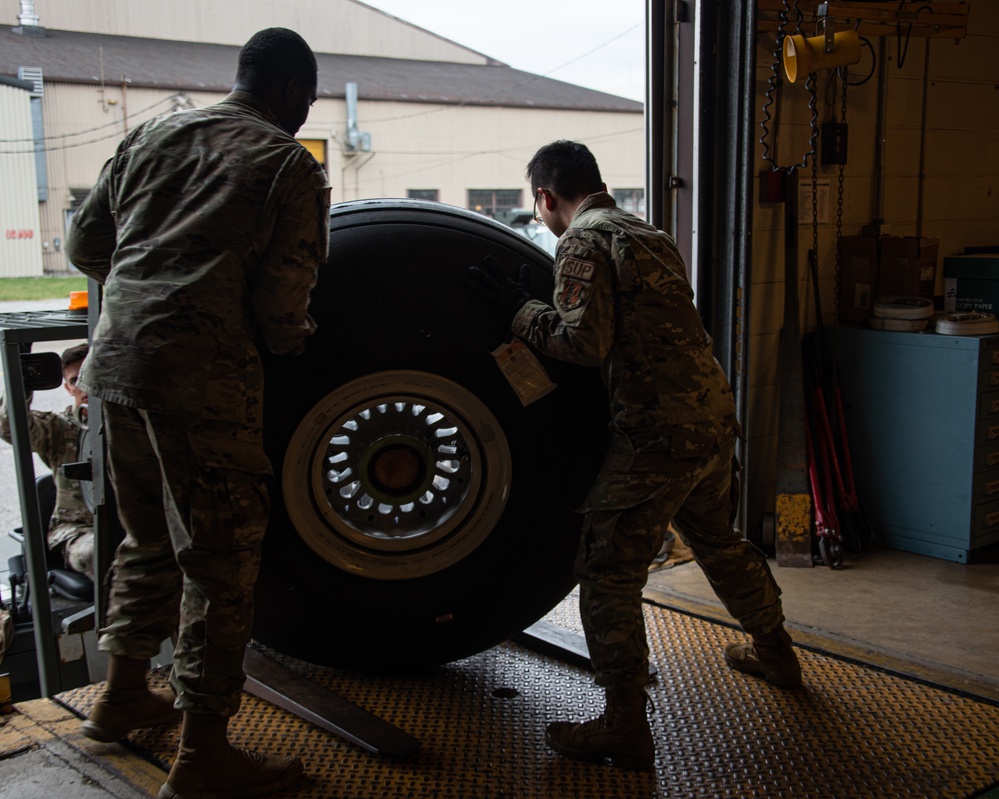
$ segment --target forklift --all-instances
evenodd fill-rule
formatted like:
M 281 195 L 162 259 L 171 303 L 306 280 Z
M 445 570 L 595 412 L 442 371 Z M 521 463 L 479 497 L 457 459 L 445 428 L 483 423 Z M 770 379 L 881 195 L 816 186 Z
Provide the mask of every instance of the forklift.
M 10 596 L 3 603 L 11 640 L 0 664 L 0 705 L 51 695 L 92 682 L 87 655 L 95 624 L 95 589 L 90 578 L 67 569 L 58 554 L 47 550 L 47 526 L 55 504 L 55 483 L 50 473 L 36 477 L 30 439 L 27 399 L 31 392 L 56 388 L 63 382 L 59 357 L 55 352 L 31 352 L 33 343 L 87 338 L 88 327 L 85 309 L 32 311 L 0 314 L 0 348 L 22 522 L 21 526 L 4 532 L 19 543 L 22 551 L 9 559 Z M 65 475 L 81 481 L 85 500 L 92 511 L 92 466 L 85 454 L 90 450 L 88 430 L 82 430 L 80 439 L 81 462 L 64 465 Z

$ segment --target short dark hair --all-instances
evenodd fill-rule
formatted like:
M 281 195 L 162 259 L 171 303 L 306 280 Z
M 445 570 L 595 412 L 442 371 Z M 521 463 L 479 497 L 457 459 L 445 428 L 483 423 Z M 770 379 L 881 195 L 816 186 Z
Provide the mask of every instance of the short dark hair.
M 298 33 L 286 28 L 269 28 L 256 32 L 239 51 L 236 83 L 248 87 L 260 87 L 275 82 L 297 79 L 308 85 L 315 85 L 317 78 L 317 61 L 310 47 Z
M 558 140 L 540 148 L 527 165 L 526 176 L 531 185 L 532 193 L 536 193 L 539 188 L 547 188 L 566 199 L 573 200 L 601 191 L 604 186 L 596 160 L 587 147 L 581 143 L 565 140 Z
M 86 357 L 89 351 L 88 344 L 83 343 L 64 350 L 61 356 L 61 367 L 63 371 L 74 364 L 82 362 Z

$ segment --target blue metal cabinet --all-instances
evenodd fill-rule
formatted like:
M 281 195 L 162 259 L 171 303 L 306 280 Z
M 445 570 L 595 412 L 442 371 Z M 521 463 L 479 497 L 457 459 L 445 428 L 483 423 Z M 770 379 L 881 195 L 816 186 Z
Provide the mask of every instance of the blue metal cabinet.
M 967 562 L 973 551 L 999 541 L 999 336 L 957 336 L 883 331 L 845 325 L 833 330 L 849 435 L 859 493 L 863 507 L 880 541 L 891 547 L 959 562 Z

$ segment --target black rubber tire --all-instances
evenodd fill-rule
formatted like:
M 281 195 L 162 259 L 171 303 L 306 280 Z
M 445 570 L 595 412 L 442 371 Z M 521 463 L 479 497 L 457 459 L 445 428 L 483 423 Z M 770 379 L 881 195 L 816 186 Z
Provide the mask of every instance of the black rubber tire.
M 256 592 L 254 639 L 294 657 L 325 665 L 368 671 L 407 670 L 451 661 L 492 647 L 541 618 L 571 590 L 581 519 L 576 512 L 601 464 L 607 441 L 607 398 L 598 371 L 542 359 L 558 389 L 525 408 L 499 370 L 491 351 L 507 338 L 487 314 L 470 302 L 465 270 L 490 253 L 513 276 L 521 263 L 531 264 L 531 294 L 548 301 L 553 291 L 552 257 L 526 239 L 486 217 L 442 204 L 400 200 L 372 200 L 335 205 L 332 210 L 330 255 L 311 297 L 310 312 L 319 324 L 305 355 L 292 361 L 266 360 L 265 438 L 277 478 L 271 489 L 271 515 Z M 280 483 L 286 448 L 300 422 L 318 402 L 351 380 L 391 370 L 414 370 L 441 376 L 473 394 L 501 424 L 509 446 L 511 473 L 508 501 L 498 522 L 482 543 L 458 563 L 414 579 L 376 579 L 332 566 L 302 541 L 284 506 Z

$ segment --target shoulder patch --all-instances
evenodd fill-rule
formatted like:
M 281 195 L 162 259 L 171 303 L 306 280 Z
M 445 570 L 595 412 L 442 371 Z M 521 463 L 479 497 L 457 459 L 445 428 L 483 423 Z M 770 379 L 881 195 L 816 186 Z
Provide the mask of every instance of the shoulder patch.
M 584 284 L 580 282 L 572 280 L 562 280 L 557 299 L 560 310 L 565 311 L 571 311 L 581 306 L 585 302 L 589 288 Z
M 581 260 L 571 258 L 567 258 L 561 266 L 561 276 L 567 279 L 573 279 L 588 282 L 592 281 L 594 269 L 594 265 Z

